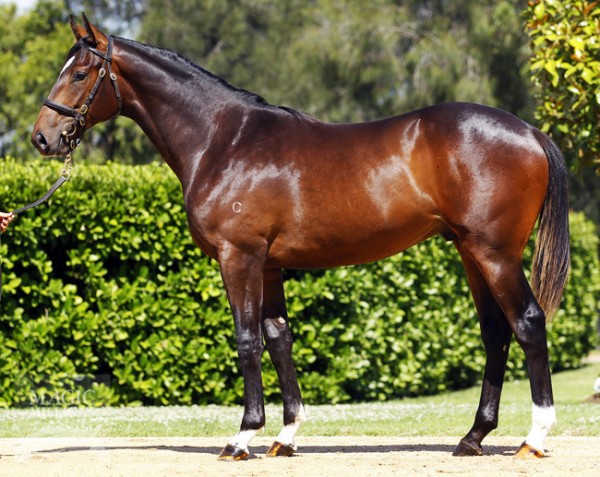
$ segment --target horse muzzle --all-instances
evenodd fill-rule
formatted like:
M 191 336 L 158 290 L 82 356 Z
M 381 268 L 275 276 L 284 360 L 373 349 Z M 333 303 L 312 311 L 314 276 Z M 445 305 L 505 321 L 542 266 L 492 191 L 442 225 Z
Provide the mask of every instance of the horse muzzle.
M 71 134 L 66 128 L 58 133 L 52 133 L 45 132 L 40 128 L 34 128 L 31 137 L 32 143 L 41 154 L 45 156 L 64 156 L 73 150 L 74 150 L 80 139 L 75 137 L 77 128 L 73 125 L 73 130 Z

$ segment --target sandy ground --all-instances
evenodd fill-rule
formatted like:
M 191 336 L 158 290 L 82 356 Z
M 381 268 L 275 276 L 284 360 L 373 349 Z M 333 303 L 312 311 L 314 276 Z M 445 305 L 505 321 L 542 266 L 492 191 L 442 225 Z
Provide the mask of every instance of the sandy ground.
M 342 477 L 365 476 L 417 476 L 473 475 L 494 477 L 505 476 L 600 476 L 600 437 L 550 437 L 547 443 L 547 457 L 541 460 L 525 461 L 513 459 L 512 454 L 521 440 L 513 437 L 490 437 L 484 441 L 486 455 L 479 457 L 457 458 L 450 455 L 459 438 L 439 437 L 300 437 L 298 455 L 288 458 L 265 458 L 264 454 L 270 445 L 270 439 L 263 437 L 254 439 L 252 450 L 257 456 L 245 462 L 219 462 L 217 458 L 223 443 L 223 438 L 44 438 L 0 439 L 0 476 L 92 477 L 225 476 L 313 476 Z

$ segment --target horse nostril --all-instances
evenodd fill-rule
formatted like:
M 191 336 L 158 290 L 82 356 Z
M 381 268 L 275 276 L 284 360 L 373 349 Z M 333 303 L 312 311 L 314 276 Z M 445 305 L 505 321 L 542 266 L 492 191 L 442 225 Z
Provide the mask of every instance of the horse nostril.
M 48 148 L 48 143 L 43 133 L 39 132 L 35 135 L 35 138 L 34 145 L 38 147 L 41 151 L 46 151 Z

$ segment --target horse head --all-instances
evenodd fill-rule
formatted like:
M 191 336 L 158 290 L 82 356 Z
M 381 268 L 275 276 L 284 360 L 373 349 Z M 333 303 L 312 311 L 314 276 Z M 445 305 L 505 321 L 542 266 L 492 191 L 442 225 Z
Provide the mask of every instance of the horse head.
M 122 102 L 117 79 L 112 67 L 112 52 L 113 40 L 94 25 L 83 14 L 83 25 L 78 25 L 72 15 L 70 23 L 76 42 L 69 52 L 66 61 L 56 81 L 37 118 L 32 134 L 32 143 L 45 156 L 67 155 L 76 147 L 85 131 L 96 124 L 107 120 L 121 112 Z M 106 76 L 111 81 L 103 81 Z

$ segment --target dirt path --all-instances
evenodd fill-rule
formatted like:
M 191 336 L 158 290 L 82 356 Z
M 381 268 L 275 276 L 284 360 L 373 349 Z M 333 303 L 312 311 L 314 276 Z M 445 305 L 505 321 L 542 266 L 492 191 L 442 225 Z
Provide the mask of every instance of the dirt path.
M 223 443 L 223 438 L 46 438 L 0 439 L 0 476 L 21 477 L 39 475 L 50 477 L 95 477 L 248 476 L 351 477 L 358 476 L 387 477 L 391 476 L 472 475 L 493 477 L 506 476 L 600 476 L 600 437 L 555 437 L 548 440 L 548 457 L 542 460 L 522 461 L 511 458 L 519 439 L 512 437 L 492 437 L 487 439 L 486 455 L 482 457 L 455 458 L 450 455 L 458 438 L 438 437 L 406 438 L 388 437 L 302 437 L 297 440 L 300 447 L 297 456 L 289 458 L 265 458 L 264 454 L 270 444 L 270 439 L 256 438 L 252 450 L 257 454 L 256 458 L 243 462 L 218 462 L 216 458 Z

